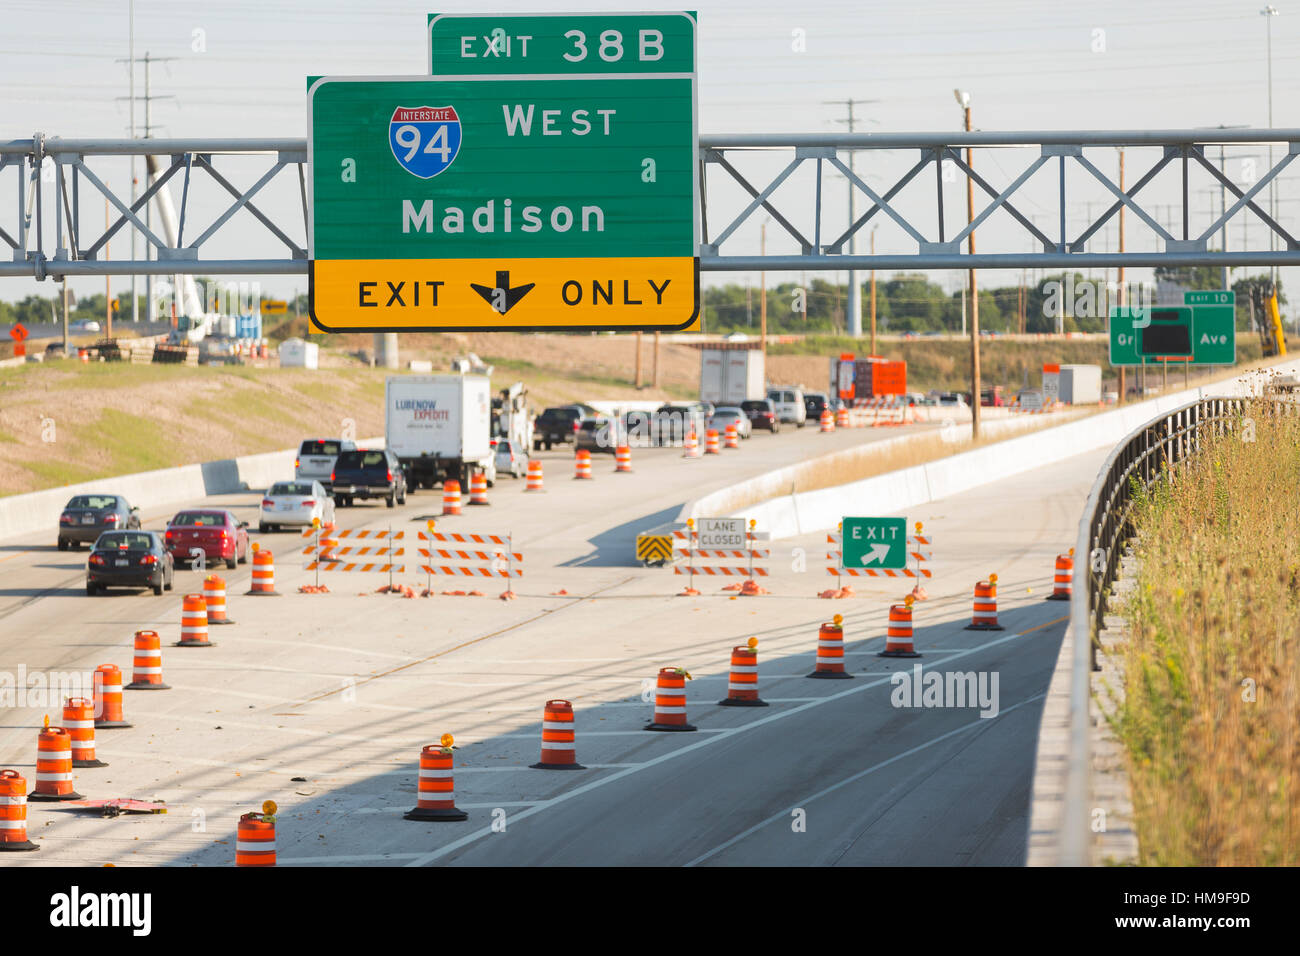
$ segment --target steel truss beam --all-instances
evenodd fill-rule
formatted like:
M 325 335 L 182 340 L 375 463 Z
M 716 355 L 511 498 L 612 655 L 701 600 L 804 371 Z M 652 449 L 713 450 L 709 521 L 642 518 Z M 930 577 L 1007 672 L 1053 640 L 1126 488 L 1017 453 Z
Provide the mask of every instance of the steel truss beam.
M 1300 265 L 1296 215 L 1274 217 L 1256 201 L 1300 152 L 1300 130 L 1078 131 L 862 134 L 745 134 L 700 136 L 702 269 L 711 271 L 1020 268 L 1057 269 L 1100 267 Z M 304 274 L 307 270 L 306 142 L 301 139 L 66 140 L 37 136 L 0 144 L 0 189 L 11 171 L 17 185 L 14 223 L 0 223 L 0 268 L 0 276 L 36 277 L 145 274 Z M 243 210 L 287 251 L 281 257 L 201 260 L 200 249 Z M 90 167 L 96 159 L 150 154 L 169 158 L 169 164 L 133 204 L 123 200 Z M 1244 191 L 1206 157 L 1206 146 L 1282 145 L 1281 158 Z M 943 204 L 945 163 L 986 195 L 988 203 L 954 235 L 948 237 Z M 1066 232 L 1069 171 L 1101 184 L 1115 200 L 1073 237 Z M 1171 165 L 1181 171 L 1181 223 L 1171 234 L 1142 203 L 1140 193 Z M 915 252 L 874 255 L 844 255 L 845 244 L 869 223 L 888 218 L 916 244 Z M 303 221 L 277 222 L 251 200 L 289 166 L 296 166 Z M 139 211 L 179 172 L 184 177 L 176 242 L 171 244 L 145 225 Z M 1021 171 L 1000 187 L 961 159 L 964 148 L 1036 151 Z M 1040 227 L 1022 211 L 1026 184 L 1042 170 L 1056 168 L 1055 236 Z M 1192 170 L 1201 170 L 1233 200 L 1206 229 L 1193 230 L 1189 180 Z M 797 244 L 798 254 L 754 255 L 735 234 L 761 211 Z M 1149 168 L 1124 190 L 1092 160 L 1117 148 L 1161 150 Z M 1157 249 L 1119 253 L 1089 251 L 1089 242 L 1124 207 L 1137 219 L 1130 245 L 1154 238 Z M 841 203 L 840 184 L 828 182 L 827 164 L 868 200 L 867 209 L 842 233 L 826 233 L 823 209 Z M 184 239 L 198 180 L 205 177 L 221 188 L 224 210 L 186 245 Z M 1013 250 L 962 253 L 963 241 L 1000 211 L 1015 224 Z M 101 236 L 85 235 L 79 222 L 80 186 L 83 178 L 120 213 Z M 142 234 L 157 258 L 145 261 L 100 259 L 105 244 L 129 222 Z M 749 200 L 713 237 L 708 232 L 710 198 L 725 183 L 740 187 Z M 1216 233 L 1242 216 L 1252 216 L 1266 228 L 1256 231 L 1250 248 L 1227 252 L 1208 247 Z M 216 158 L 259 157 L 270 162 L 251 186 L 241 189 L 215 167 Z M 883 193 L 872 188 L 862 176 L 890 151 L 903 154 L 909 168 Z M 935 186 L 931 200 L 901 211 L 897 197 L 933 167 Z M 811 195 L 791 196 L 794 175 L 808 163 L 814 164 Z M 761 187 L 742 167 L 756 159 L 780 169 Z M 53 162 L 53 210 L 43 195 L 42 163 Z M 849 149 L 869 154 L 855 174 L 839 155 Z M 56 236 L 52 256 L 44 241 L 51 225 Z M 1029 239 L 1034 251 L 1022 251 Z

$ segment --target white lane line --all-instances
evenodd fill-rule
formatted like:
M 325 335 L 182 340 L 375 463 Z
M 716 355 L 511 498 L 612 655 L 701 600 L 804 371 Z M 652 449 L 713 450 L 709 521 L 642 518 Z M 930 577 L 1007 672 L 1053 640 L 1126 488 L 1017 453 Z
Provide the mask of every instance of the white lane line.
M 778 711 L 722 733 L 702 737 L 693 743 L 614 774 L 568 791 L 534 807 L 526 809 L 514 817 L 514 823 L 640 771 L 682 756 L 725 739 L 734 734 L 749 731 L 759 727 L 850 696 L 887 683 L 887 679 L 883 678 L 866 683 L 855 684 L 838 693 L 785 710 Z M 437 850 L 422 854 L 411 861 L 407 866 L 423 866 L 492 834 L 493 830 L 488 827 L 473 832 Z M 957 653 L 956 657 L 966 656 L 1021 637 L 1019 631 Z
M 977 728 L 990 726 L 1001 717 L 1047 696 L 1044 692 L 1001 710 L 997 716 L 990 718 L 978 718 L 972 722 L 942 734 L 882 761 L 796 802 L 788 808 L 775 814 L 743 831 L 730 839 L 685 864 L 684 867 L 693 867 L 727 849 L 766 826 L 781 819 L 788 819 L 795 808 L 807 806 L 811 802 L 829 794 L 886 767 L 957 735 Z
M 310 648 L 356 655 L 363 657 L 385 658 L 400 661 L 410 661 L 420 659 L 412 655 L 381 652 L 372 650 L 363 646 L 351 647 L 310 642 L 267 638 L 263 636 L 249 637 L 228 633 L 222 628 L 213 628 L 209 636 L 213 643 L 219 643 L 218 638 L 224 638 L 231 643 L 247 643 L 261 645 L 280 645 L 298 648 Z
M 395 853 L 382 855 L 350 855 L 295 858 L 285 858 L 277 856 L 276 865 L 320 865 L 340 863 L 381 863 L 387 861 L 409 860 L 418 858 L 419 854 L 413 853 Z

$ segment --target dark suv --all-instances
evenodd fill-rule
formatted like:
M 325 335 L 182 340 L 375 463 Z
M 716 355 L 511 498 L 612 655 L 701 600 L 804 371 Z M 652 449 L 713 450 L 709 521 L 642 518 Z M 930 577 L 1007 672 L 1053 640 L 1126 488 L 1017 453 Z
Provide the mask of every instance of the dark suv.
M 576 434 L 585 415 L 582 406 L 575 405 L 546 408 L 537 419 L 534 426 L 533 449 L 540 450 L 543 446 L 549 451 L 554 444 L 575 443 Z
M 351 506 L 355 498 L 383 498 L 389 508 L 405 503 L 407 487 L 404 473 L 396 454 L 386 449 L 341 451 L 335 462 L 333 472 L 330 477 L 332 493 L 337 507 Z

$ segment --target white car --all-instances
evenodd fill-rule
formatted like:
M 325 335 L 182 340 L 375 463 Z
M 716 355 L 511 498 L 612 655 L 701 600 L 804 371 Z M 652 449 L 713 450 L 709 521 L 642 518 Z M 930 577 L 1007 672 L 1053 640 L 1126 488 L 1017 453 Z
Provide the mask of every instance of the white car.
M 752 436 L 752 424 L 747 414 L 740 408 L 736 406 L 721 406 L 716 409 L 708 422 L 708 428 L 717 429 L 720 434 L 725 433 L 726 426 L 733 424 L 737 427 L 738 438 L 747 439 Z
M 801 429 L 804 425 L 807 417 L 807 411 L 803 393 L 801 389 L 793 387 L 774 387 L 768 389 L 766 397 L 772 402 L 775 408 L 777 417 L 780 422 L 794 424 Z
M 322 525 L 335 522 L 335 507 L 333 499 L 328 495 L 320 482 L 314 481 L 286 481 L 274 483 L 267 491 L 262 500 L 259 515 L 258 530 L 263 533 L 286 526 L 310 527 L 315 519 L 319 519 Z
M 950 393 L 941 393 L 938 397 L 938 403 L 939 407 L 966 409 L 969 407 L 963 395 L 949 392 Z
M 528 456 L 522 449 L 516 450 L 509 439 L 498 439 L 495 444 L 495 466 L 498 474 L 507 473 L 517 479 L 525 474 L 528 462 Z

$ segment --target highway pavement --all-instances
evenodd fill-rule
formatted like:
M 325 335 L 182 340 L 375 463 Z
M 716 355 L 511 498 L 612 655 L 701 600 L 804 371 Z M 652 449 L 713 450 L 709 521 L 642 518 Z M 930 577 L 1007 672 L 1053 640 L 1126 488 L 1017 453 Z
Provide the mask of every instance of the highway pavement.
M 1065 625 L 1064 604 L 1047 601 L 1054 554 L 1067 548 L 1103 452 L 1086 455 L 908 513 L 936 537 L 928 599 L 915 605 L 917 660 L 879 658 L 889 601 L 901 598 L 912 582 L 855 579 L 856 598 L 828 601 L 824 534 L 775 542 L 762 597 L 734 597 L 719 578 L 700 579 L 698 596 L 678 596 L 688 577 L 632 563 L 634 532 L 670 519 L 685 500 L 753 474 L 822 452 L 898 434 L 898 429 L 843 430 L 827 436 L 808 428 L 754 438 L 720 456 L 685 462 L 676 449 L 635 450 L 631 475 L 614 474 L 612 459 L 596 455 L 593 482 L 574 481 L 569 453 L 545 453 L 546 493 L 525 494 L 522 481 L 502 478 L 489 495 L 493 505 L 442 519 L 439 492 L 412 493 L 405 508 L 365 505 L 339 511 L 340 527 L 403 530 L 407 564 L 428 516 L 440 531 L 509 533 L 524 558 L 513 601 L 498 600 L 504 582 L 435 577 L 434 591 L 479 588 L 484 596 L 399 597 L 375 593 L 386 575 L 322 573 L 331 594 L 297 594 L 312 579 L 293 533 L 252 536 L 275 552 L 278 597 L 248 598 L 249 568 L 226 572 L 232 626 L 211 629 L 211 649 L 178 649 L 181 594 L 199 589 L 201 575 L 178 569 L 175 593 L 84 596 L 84 553 L 58 553 L 50 535 L 0 543 L 0 673 L 74 672 L 116 662 L 130 681 L 132 633 L 150 627 L 162 634 L 165 692 L 125 692 L 129 729 L 99 731 L 97 752 L 109 767 L 75 771 L 75 786 L 88 798 L 133 797 L 166 801 L 169 813 L 105 818 L 56 804 L 30 804 L 28 827 L 41 852 L 5 855 L 2 865 L 231 865 L 237 815 L 276 800 L 279 864 L 523 865 L 1010 864 L 1023 862 L 1038 715 Z M 456 736 L 456 801 L 470 819 L 438 825 L 401 819 L 414 804 L 419 749 L 449 732 Z M 896 707 L 892 676 L 918 665 L 944 673 L 971 672 L 995 693 L 990 707 Z M 32 776 L 40 717 L 59 711 L 30 693 L 0 716 L 0 764 Z M 553 697 L 574 701 L 580 771 L 537 771 L 542 706 Z M 691 733 L 647 733 L 655 674 L 660 666 L 685 666 Z M 723 708 L 730 648 L 757 636 L 763 708 Z M 810 680 L 819 623 L 844 614 L 851 680 Z M 998 572 L 1003 632 L 966 632 L 974 581 Z M 210 499 L 253 521 L 260 496 L 252 492 Z M 140 502 L 146 527 L 160 527 L 167 514 Z M 397 582 L 421 588 L 424 575 L 407 572 Z M 850 503 L 848 513 L 872 514 L 866 501 Z

